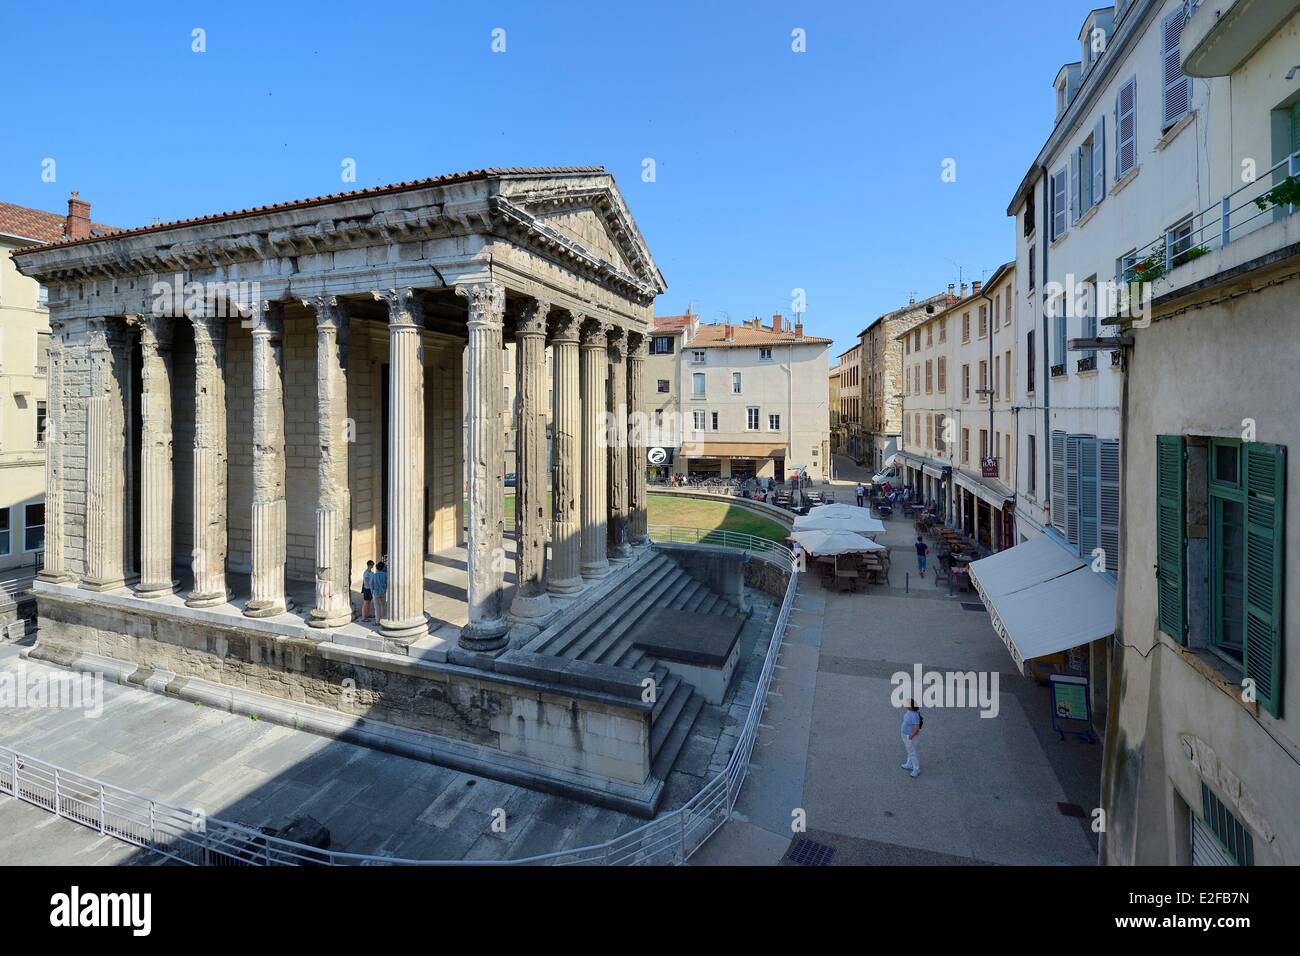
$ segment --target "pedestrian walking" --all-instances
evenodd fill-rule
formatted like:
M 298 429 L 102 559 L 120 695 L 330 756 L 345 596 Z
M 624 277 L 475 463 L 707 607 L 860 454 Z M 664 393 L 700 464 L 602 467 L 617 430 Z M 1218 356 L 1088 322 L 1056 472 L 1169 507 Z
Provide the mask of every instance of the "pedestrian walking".
M 855 491 L 856 493 L 857 507 L 863 507 L 865 502 L 866 490 L 863 484 L 860 481 L 857 485 Z
M 361 612 L 361 621 L 364 622 L 373 618 L 374 614 L 372 580 L 373 581 L 375 562 L 369 559 L 366 563 L 366 569 L 363 573 L 361 591 L 363 600 Z
M 923 718 L 913 699 L 908 699 L 906 708 L 903 715 L 901 727 L 901 735 L 907 758 L 905 762 L 901 765 L 901 769 L 910 770 L 910 775 L 914 778 L 919 776 L 920 770 L 917 741 L 917 737 L 923 725 Z
M 922 579 L 925 575 L 928 550 L 928 546 L 924 541 L 922 536 L 918 534 L 915 546 L 920 577 L 921 575 Z
M 371 579 L 371 586 L 375 606 L 376 620 L 381 621 L 386 617 L 387 609 L 387 598 L 388 576 L 385 562 L 381 561 L 376 565 L 376 569 Z

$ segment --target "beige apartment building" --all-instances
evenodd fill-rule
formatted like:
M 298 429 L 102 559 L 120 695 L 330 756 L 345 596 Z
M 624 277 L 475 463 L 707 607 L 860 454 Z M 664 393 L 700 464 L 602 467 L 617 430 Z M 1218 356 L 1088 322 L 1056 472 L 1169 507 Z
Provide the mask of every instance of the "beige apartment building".
M 647 454 L 654 478 L 675 474 L 699 477 L 785 479 L 798 470 L 817 482 L 830 476 L 830 402 L 827 388 L 829 339 L 805 335 L 803 323 L 788 325 L 778 312 L 768 325 L 756 318 L 744 323 L 700 324 L 699 317 L 688 311 L 685 315 L 657 317 L 650 337 L 646 368 L 647 412 L 651 419 Z
M 950 301 L 954 288 L 950 286 L 947 294 L 939 294 L 920 301 L 911 300 L 906 306 L 880 316 L 859 334 L 862 372 L 862 461 L 878 473 L 885 471 L 890 464 L 902 435 L 903 361 L 902 343 L 898 337 L 941 309 Z
M 862 398 L 862 348 L 860 343 L 838 356 L 839 378 L 839 401 L 840 429 L 839 452 L 852 458 L 856 462 L 862 463 L 865 444 L 863 429 Z
M 833 454 L 840 454 L 842 446 L 842 429 L 840 405 L 840 380 L 842 368 L 838 365 L 829 369 L 828 374 L 828 393 L 830 417 L 831 450 Z

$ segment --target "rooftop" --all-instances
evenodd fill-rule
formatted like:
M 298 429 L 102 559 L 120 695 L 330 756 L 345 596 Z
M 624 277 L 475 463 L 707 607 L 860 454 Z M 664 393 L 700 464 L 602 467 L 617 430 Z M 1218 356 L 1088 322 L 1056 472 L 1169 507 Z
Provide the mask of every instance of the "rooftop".
M 67 216 L 0 201 L 0 234 L 45 244 L 57 243 L 67 238 Z M 112 231 L 114 227 L 97 223 L 91 223 L 92 236 Z

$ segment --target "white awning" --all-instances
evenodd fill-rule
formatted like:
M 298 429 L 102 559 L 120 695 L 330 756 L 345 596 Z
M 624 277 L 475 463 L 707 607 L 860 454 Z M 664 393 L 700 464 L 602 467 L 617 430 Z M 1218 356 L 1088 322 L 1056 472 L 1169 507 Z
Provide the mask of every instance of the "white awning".
M 936 479 L 942 479 L 943 477 L 942 469 L 938 467 L 929 464 L 925 464 L 922 469 L 925 474 Z
M 1014 493 L 1009 491 L 1004 492 L 960 471 L 954 471 L 953 480 L 959 487 L 963 488 L 996 508 L 1001 509 L 1005 504 L 1014 500 Z
M 1044 536 L 970 564 L 971 579 L 990 613 L 992 623 L 1022 673 L 1025 661 L 1070 649 L 1113 634 L 1116 626 L 1116 585 L 1049 538 Z

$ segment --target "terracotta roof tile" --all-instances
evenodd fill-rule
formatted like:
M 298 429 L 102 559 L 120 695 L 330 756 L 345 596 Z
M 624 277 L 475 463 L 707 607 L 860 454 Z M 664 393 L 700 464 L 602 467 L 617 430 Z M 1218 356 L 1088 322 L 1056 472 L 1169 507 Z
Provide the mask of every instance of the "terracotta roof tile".
M 769 329 L 756 329 L 745 325 L 731 324 L 732 339 L 726 339 L 725 324 L 701 325 L 689 343 L 691 348 L 722 347 L 747 347 L 773 345 L 808 344 L 833 344 L 831 339 L 809 336 L 797 337 L 791 332 L 774 332 Z
M 66 216 L 5 202 L 0 202 L 0 233 L 32 239 L 42 243 L 53 243 L 63 241 L 66 225 Z M 92 230 L 98 232 L 111 231 L 113 227 L 92 222 Z
M 84 239 L 59 242 L 59 247 L 83 244 L 103 239 L 145 234 L 179 227 L 231 219 L 242 218 L 290 209 L 308 207 L 357 198 L 404 192 L 424 188 L 478 180 L 496 176 L 531 175 L 594 174 L 606 172 L 604 166 L 558 166 L 554 167 L 524 167 L 486 168 L 313 197 L 171 221 L 149 226 L 118 230 L 108 235 L 97 235 Z M 21 250 L 13 254 L 19 255 L 33 250 Z
M 692 321 L 699 317 L 689 313 L 685 315 L 671 316 L 655 316 L 654 323 L 654 332 L 674 332 L 681 331 L 689 326 Z

